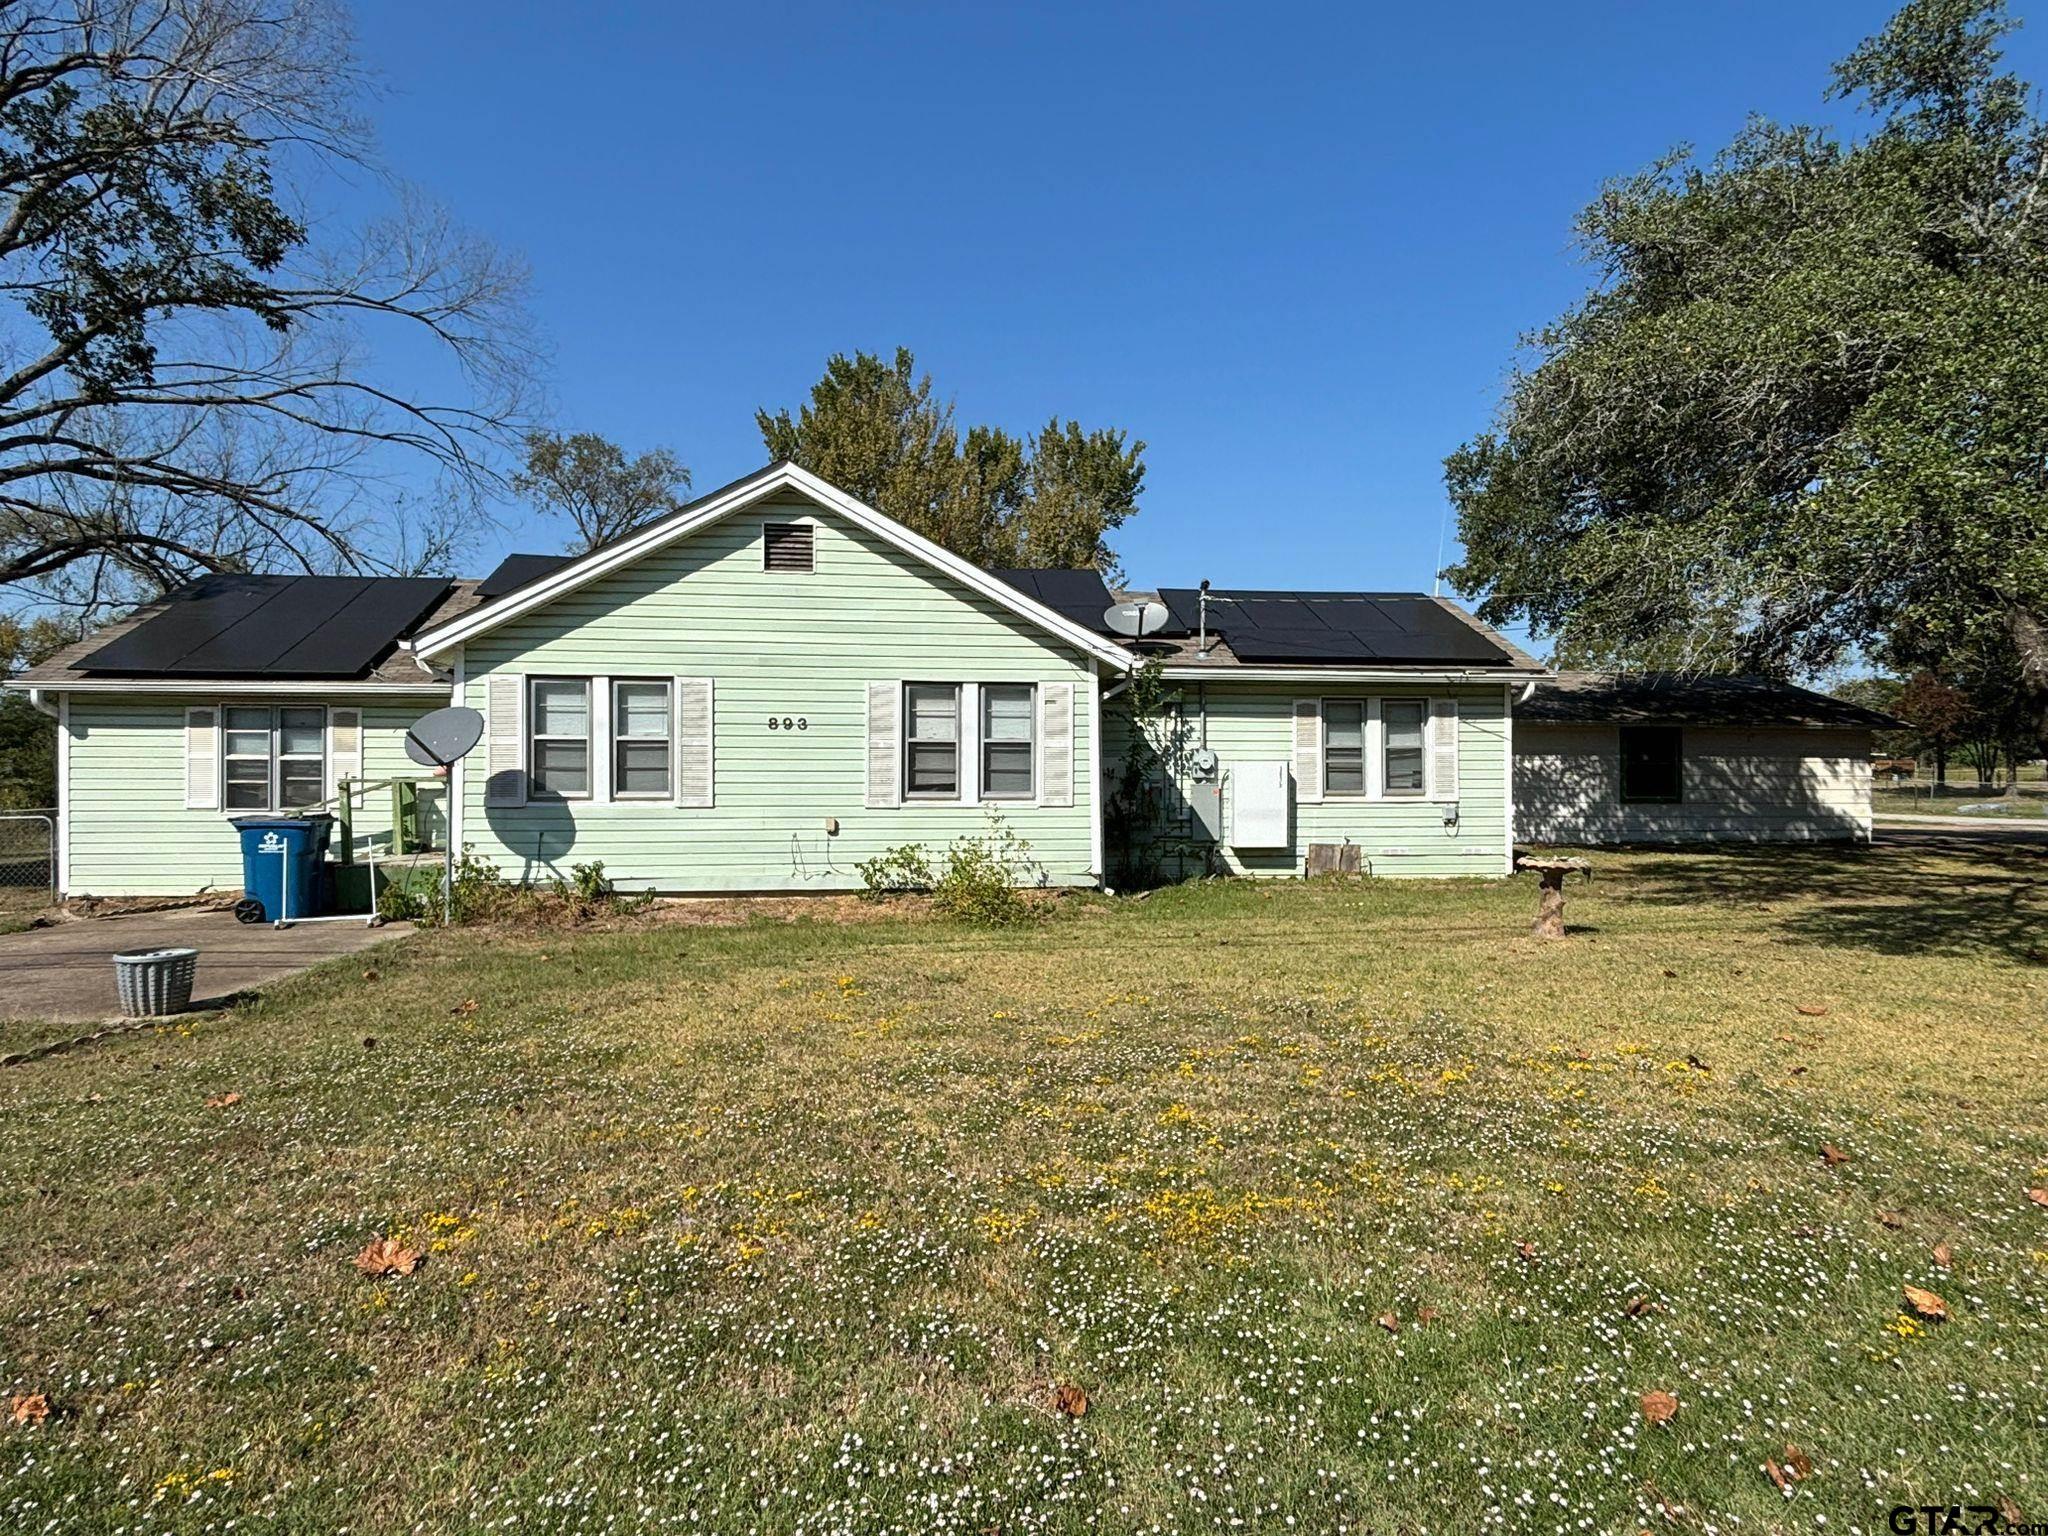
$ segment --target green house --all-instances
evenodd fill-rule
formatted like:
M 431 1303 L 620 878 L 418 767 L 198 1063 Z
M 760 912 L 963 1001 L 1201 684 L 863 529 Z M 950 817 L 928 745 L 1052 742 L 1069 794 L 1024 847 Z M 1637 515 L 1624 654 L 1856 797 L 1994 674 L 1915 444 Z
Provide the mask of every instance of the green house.
M 65 895 L 179 894 L 240 886 L 237 814 L 348 809 L 343 849 L 356 862 L 429 859 L 450 840 L 517 880 L 543 880 L 598 861 L 621 888 L 681 893 L 830 891 L 859 888 L 861 862 L 907 842 L 938 848 L 1000 821 L 1030 844 L 1030 881 L 1066 887 L 1205 871 L 1287 876 L 1315 861 L 1390 875 L 1501 875 L 1511 867 L 1513 707 L 1542 668 L 1454 605 L 1418 594 L 1168 591 L 1157 594 L 1141 636 L 1094 572 L 993 572 L 977 568 L 798 467 L 779 463 L 724 487 L 619 541 L 576 559 L 515 556 L 480 583 L 337 577 L 209 577 L 151 604 L 8 683 L 59 720 L 59 881 Z M 483 741 L 445 776 L 413 763 L 403 749 L 409 724 L 453 703 L 483 716 Z

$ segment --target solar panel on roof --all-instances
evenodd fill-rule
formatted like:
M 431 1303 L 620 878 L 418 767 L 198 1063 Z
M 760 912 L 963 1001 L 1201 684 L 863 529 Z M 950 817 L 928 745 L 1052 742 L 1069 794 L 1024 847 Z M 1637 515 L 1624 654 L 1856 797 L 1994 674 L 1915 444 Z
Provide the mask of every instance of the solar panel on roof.
M 507 556 L 482 580 L 477 589 L 478 596 L 489 600 L 501 596 L 555 571 L 570 563 L 572 556 L 515 553 Z
M 450 585 L 444 579 L 220 575 L 204 577 L 164 599 L 164 609 L 79 661 L 81 671 L 131 674 L 290 677 L 347 677 L 364 671 L 440 599 Z
M 1211 590 L 1208 608 L 1208 631 L 1222 636 L 1234 656 L 1246 662 L 1377 662 L 1401 664 L 1505 665 L 1514 659 L 1485 635 L 1436 602 L 1420 594 Z M 1200 599 L 1196 589 L 1162 589 L 1161 594 L 1178 623 L 1194 631 L 1200 622 Z
M 1091 569 L 1042 568 L 1038 569 L 993 569 L 990 574 L 1063 616 L 1098 633 L 1109 634 L 1103 615 L 1115 600 L 1098 571 Z

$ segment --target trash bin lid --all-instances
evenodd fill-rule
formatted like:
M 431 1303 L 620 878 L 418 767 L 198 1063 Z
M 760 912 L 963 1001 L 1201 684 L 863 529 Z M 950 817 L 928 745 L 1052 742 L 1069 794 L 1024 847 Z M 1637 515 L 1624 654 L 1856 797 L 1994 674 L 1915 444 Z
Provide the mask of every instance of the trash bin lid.
M 189 947 L 179 948 L 175 947 L 141 952 L 117 953 L 112 957 L 116 963 L 136 964 L 177 960 L 196 955 L 198 950 Z

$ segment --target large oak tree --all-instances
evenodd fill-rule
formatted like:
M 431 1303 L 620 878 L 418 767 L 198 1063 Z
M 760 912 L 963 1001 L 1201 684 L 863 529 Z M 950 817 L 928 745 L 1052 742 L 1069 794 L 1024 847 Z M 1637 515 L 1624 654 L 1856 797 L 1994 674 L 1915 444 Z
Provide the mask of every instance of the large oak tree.
M 1578 233 L 1600 281 L 1581 303 L 1533 336 L 1495 425 L 1446 461 L 1466 556 L 1449 574 L 1491 621 L 1521 620 L 1557 638 L 1563 659 L 1798 672 L 1876 650 L 1905 665 L 2000 648 L 2021 677 L 2037 736 L 2048 745 L 2048 436 L 2048 134 L 2022 82 L 2003 70 L 1999 41 L 2011 23 L 1991 0 L 1915 0 L 1837 65 L 1830 95 L 1869 114 L 1860 137 L 1759 120 L 1706 161 L 1684 151 L 1609 187 L 1579 218 Z

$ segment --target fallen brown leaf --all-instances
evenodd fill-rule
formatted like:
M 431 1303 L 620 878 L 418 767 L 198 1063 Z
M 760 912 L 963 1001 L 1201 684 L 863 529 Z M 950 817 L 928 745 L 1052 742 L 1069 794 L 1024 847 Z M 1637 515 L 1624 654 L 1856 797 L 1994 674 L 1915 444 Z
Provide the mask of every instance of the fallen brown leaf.
M 1935 1293 L 1912 1285 L 1903 1285 L 1902 1289 L 1905 1299 L 1913 1311 L 1923 1317 L 1933 1321 L 1947 1321 L 1948 1309 L 1944 1299 Z
M 1763 1465 L 1763 1470 L 1780 1491 L 1788 1490 L 1791 1480 L 1776 1461 L 1767 1457 Z
M 1951 1268 L 1953 1263 L 1953 1252 L 1951 1246 L 1945 1242 L 1941 1242 L 1934 1245 L 1931 1254 L 1934 1263 L 1945 1270 Z
M 1641 1412 L 1650 1423 L 1659 1425 L 1668 1423 L 1679 1409 L 1679 1401 L 1670 1394 L 1659 1390 L 1653 1390 L 1643 1394 L 1640 1400 Z
M 1797 1004 L 1794 1008 L 1799 1015 L 1810 1017 L 1823 1017 L 1829 1013 L 1828 1005 L 1808 1004 Z
M 1788 1443 L 1784 1451 L 1785 1470 L 1795 1480 L 1804 1481 L 1812 1477 L 1813 1467 L 1810 1457 L 1796 1445 Z
M 1538 1257 L 1533 1243 L 1526 1241 L 1517 1241 L 1514 1246 L 1515 1255 L 1528 1263 L 1534 1263 Z
M 472 997 L 466 999 L 449 1010 L 451 1015 L 463 1015 L 472 1014 L 478 1010 L 479 1005 L 476 999 Z
M 1997 1506 L 2002 1519 L 2011 1525 L 2021 1525 L 2026 1523 L 2020 1507 L 2008 1496 L 2001 1495 L 1997 1501 Z
M 379 1237 L 371 1241 L 355 1258 L 356 1267 L 365 1275 L 374 1278 L 412 1275 L 420 1266 L 425 1256 L 418 1251 L 406 1248 L 391 1237 Z
M 380 979 L 380 973 L 378 969 L 373 967 L 364 969 L 362 973 L 362 979 L 367 982 L 373 982 Z
M 1850 1155 L 1831 1143 L 1823 1143 L 1820 1149 L 1820 1153 L 1826 1165 L 1830 1167 L 1838 1166 L 1850 1160 Z
M 1624 1316 L 1631 1318 L 1637 1318 L 1664 1311 L 1664 1307 L 1641 1295 L 1631 1298 L 1624 1308 Z
M 2038 1206 L 2048 1208 L 2048 1188 L 2031 1188 L 2028 1192 L 2028 1197 L 2030 1201 Z
M 208 1097 L 204 1102 L 206 1107 L 210 1109 L 229 1107 L 242 1101 L 243 1095 L 238 1091 L 231 1091 L 223 1095 Z
M 1079 1418 L 1087 1412 L 1090 1402 L 1085 1391 L 1077 1385 L 1066 1383 L 1056 1385 L 1053 1395 L 1053 1405 L 1058 1412 L 1070 1418 Z
M 1886 1228 L 1896 1230 L 1903 1226 L 1903 1219 L 1899 1213 L 1882 1209 L 1877 1209 L 1874 1214 L 1877 1221 Z
M 1398 1315 L 1391 1310 L 1380 1315 L 1376 1320 L 1378 1325 L 1390 1333 L 1398 1333 L 1400 1329 L 1400 1321 Z
M 1427 1326 L 1435 1321 L 1439 1315 L 1439 1310 L 1432 1306 L 1423 1306 L 1417 1310 L 1414 1321 L 1418 1327 Z
M 13 1424 L 19 1426 L 40 1425 L 46 1421 L 50 1411 L 46 1396 L 40 1393 L 12 1395 L 10 1413 Z

